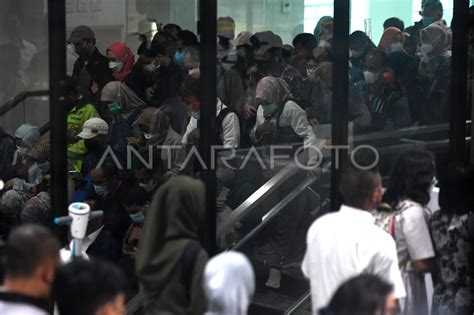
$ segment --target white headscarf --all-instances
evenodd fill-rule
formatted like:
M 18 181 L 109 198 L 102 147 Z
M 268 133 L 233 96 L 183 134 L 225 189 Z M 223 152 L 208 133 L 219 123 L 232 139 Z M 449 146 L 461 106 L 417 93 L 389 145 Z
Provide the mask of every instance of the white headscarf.
M 101 101 L 112 102 L 116 102 L 122 106 L 122 113 L 132 112 L 138 106 L 145 104 L 145 102 L 135 94 L 135 92 L 126 85 L 117 81 L 111 81 L 104 86 L 101 93 Z
M 213 257 L 207 264 L 204 271 L 203 285 L 208 301 L 208 308 L 207 315 L 243 315 L 247 314 L 248 307 L 255 290 L 255 276 L 251 264 L 244 254 L 236 252 L 226 252 Z

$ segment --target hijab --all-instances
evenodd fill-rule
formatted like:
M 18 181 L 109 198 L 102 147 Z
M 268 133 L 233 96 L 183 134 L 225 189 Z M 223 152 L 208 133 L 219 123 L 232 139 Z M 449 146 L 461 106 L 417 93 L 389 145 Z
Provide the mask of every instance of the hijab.
M 391 51 L 391 45 L 393 40 L 395 36 L 399 34 L 404 34 L 397 28 L 393 27 L 389 27 L 384 31 L 379 43 L 378 48 L 382 50 L 386 53 L 390 53 Z
M 421 30 L 420 38 L 424 43 L 423 38 L 427 38 L 426 44 L 432 44 L 433 48 L 432 52 L 427 57 L 442 56 L 448 55 L 451 50 L 452 40 L 452 33 L 451 29 L 441 24 L 437 23 L 434 23 Z
M 256 97 L 264 100 L 270 103 L 275 103 L 279 107 L 283 107 L 287 99 L 291 96 L 290 90 L 286 82 L 282 79 L 268 76 L 263 78 L 258 82 L 256 90 Z
M 197 241 L 200 218 L 205 206 L 205 187 L 201 181 L 184 176 L 178 176 L 168 180 L 165 184 L 161 186 L 155 194 L 146 219 L 136 261 L 136 270 L 141 283 L 146 290 L 152 291 L 158 296 L 170 283 L 173 272 L 180 263 L 184 249 L 190 241 Z
M 21 139 L 30 149 L 40 142 L 41 135 L 39 131 L 38 127 L 32 125 L 28 123 L 24 123 L 26 124 L 23 124 L 17 129 L 15 133 L 15 137 Z
M 216 256 L 209 261 L 205 268 L 203 280 L 203 285 L 208 301 L 208 315 L 214 314 L 227 315 L 246 315 L 253 295 L 255 291 L 255 275 L 251 264 L 245 255 L 237 252 L 226 252 Z
M 122 107 L 122 112 L 127 113 L 142 105 L 146 103 L 134 93 L 135 92 L 126 85 L 117 81 L 111 81 L 105 85 L 101 93 L 101 101 L 119 103 Z
M 117 58 L 123 65 L 122 69 L 118 72 L 113 74 L 114 78 L 119 82 L 123 82 L 130 73 L 131 73 L 135 60 L 133 52 L 131 51 L 129 47 L 122 43 L 116 42 L 118 43 L 112 43 L 107 49 L 107 51 L 111 50 L 110 51 L 115 54 Z
M 134 123 L 134 125 L 143 125 L 147 127 L 152 137 L 149 139 L 147 139 L 147 145 L 161 145 L 165 142 L 170 126 L 170 121 L 168 115 L 162 110 L 152 107 L 144 109 L 142 113 L 139 117 Z

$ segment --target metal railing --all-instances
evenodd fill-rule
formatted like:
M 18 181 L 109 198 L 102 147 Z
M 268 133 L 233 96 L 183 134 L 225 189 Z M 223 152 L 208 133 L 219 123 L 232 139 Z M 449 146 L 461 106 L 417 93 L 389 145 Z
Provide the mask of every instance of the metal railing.
M 49 90 L 38 90 L 36 91 L 25 91 L 21 92 L 15 96 L 12 100 L 8 101 L 7 103 L 0 107 L 0 117 L 4 115 L 17 106 L 25 100 L 30 97 L 44 96 L 48 96 L 49 94 Z

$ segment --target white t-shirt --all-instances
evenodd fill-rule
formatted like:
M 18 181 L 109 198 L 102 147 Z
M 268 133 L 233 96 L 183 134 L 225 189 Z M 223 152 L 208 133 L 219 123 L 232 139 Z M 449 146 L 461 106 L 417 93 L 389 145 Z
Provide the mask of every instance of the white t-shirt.
M 342 283 L 349 279 L 362 273 L 374 274 L 379 276 L 394 286 L 394 297 L 401 298 L 406 295 L 399 269 L 395 242 L 390 235 L 375 225 L 372 215 L 367 211 L 356 209 L 343 205 L 338 212 L 327 214 L 316 220 L 309 229 L 307 236 L 307 250 L 302 265 L 302 270 L 306 277 L 310 279 L 313 307 L 313 314 L 317 314 L 319 309 L 326 307 L 335 292 Z
M 3 315 L 48 315 L 48 313 L 42 309 L 39 308 L 35 306 L 28 304 L 12 302 L 0 301 L 0 314 Z
M 405 209 L 395 217 L 395 236 L 400 267 L 401 271 L 412 271 L 413 267 L 411 261 L 431 258 L 435 256 L 435 254 L 428 226 L 429 218 L 429 214 L 428 210 L 418 203 L 408 200 L 399 203 L 396 209 Z

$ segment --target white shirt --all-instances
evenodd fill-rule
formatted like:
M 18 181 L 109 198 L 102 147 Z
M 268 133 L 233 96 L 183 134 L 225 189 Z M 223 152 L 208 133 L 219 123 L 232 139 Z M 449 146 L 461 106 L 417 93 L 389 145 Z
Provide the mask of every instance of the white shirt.
M 279 127 L 286 127 L 291 126 L 294 132 L 304 140 L 304 148 L 307 149 L 308 147 L 319 148 L 317 141 L 316 136 L 307 118 L 306 112 L 297 104 L 292 101 L 287 101 L 281 114 L 279 120 Z M 253 129 L 252 129 L 250 137 L 253 142 L 258 142 L 262 139 L 257 139 L 255 134 L 258 127 L 265 122 L 264 111 L 262 106 L 259 106 L 257 112 L 256 119 L 256 123 Z M 309 149 L 308 154 L 309 158 L 308 165 L 315 164 L 318 159 L 318 155 L 314 149 Z
M 48 313 L 42 309 L 32 305 L 23 303 L 10 302 L 4 301 L 0 301 L 0 314 L 5 315 L 20 315 L 18 314 L 25 315 L 48 315 Z
M 428 226 L 429 218 L 429 212 L 421 204 L 407 200 L 400 203 L 397 207 L 397 209 L 407 208 L 395 217 L 395 236 L 397 247 L 399 263 L 401 271 L 413 271 L 412 260 L 421 260 L 431 258 L 435 256 L 435 254 Z
M 338 287 L 347 280 L 362 273 L 376 274 L 394 286 L 394 297 L 401 298 L 406 295 L 399 269 L 395 242 L 390 235 L 375 225 L 372 215 L 368 212 L 343 205 L 338 212 L 327 214 L 316 220 L 309 229 L 307 236 L 307 250 L 302 265 L 302 270 L 306 277 L 310 279 L 313 307 L 313 314 L 317 314 L 319 309 L 327 306 Z
M 240 143 L 240 126 L 238 116 L 232 112 L 225 116 L 222 122 L 222 132 L 220 138 L 225 148 L 238 148 Z M 182 144 L 187 144 L 189 134 L 198 127 L 198 120 L 193 117 L 191 117 L 184 134 L 182 138 Z M 216 111 L 216 118 L 222 109 L 228 108 L 217 98 Z

